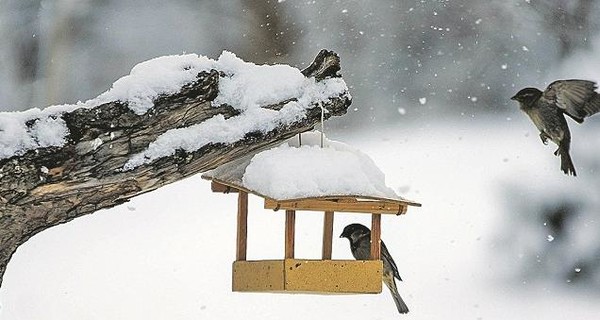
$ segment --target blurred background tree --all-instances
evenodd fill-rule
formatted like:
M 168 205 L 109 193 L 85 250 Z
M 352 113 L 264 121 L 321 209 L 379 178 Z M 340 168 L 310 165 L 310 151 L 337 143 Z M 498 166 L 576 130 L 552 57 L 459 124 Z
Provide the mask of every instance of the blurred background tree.
M 5 40 L 0 49 L 0 110 L 17 110 L 89 99 L 108 89 L 112 82 L 127 73 L 137 63 L 157 56 L 190 52 L 217 57 L 222 50 L 230 50 L 246 60 L 258 63 L 287 63 L 301 67 L 321 48 L 333 49 L 342 56 L 344 76 L 354 94 L 354 111 L 340 123 L 344 126 L 369 119 L 373 122 L 396 122 L 400 117 L 460 115 L 471 116 L 488 113 L 504 114 L 510 108 L 507 99 L 517 88 L 527 84 L 545 85 L 549 65 L 558 63 L 579 49 L 589 47 L 589 36 L 598 30 L 598 6 L 592 0 L 500 1 L 484 2 L 471 0 L 451 1 L 406 1 L 384 0 L 375 2 L 342 0 L 332 1 L 209 1 L 175 0 L 166 4 L 162 1 L 142 1 L 4 0 L 0 5 L 0 32 Z
M 532 10 L 537 13 L 544 26 L 554 35 L 559 47 L 559 57 L 565 58 L 572 54 L 577 49 L 590 47 L 590 37 L 598 28 L 598 23 L 597 19 L 593 19 L 595 5 L 593 0 L 547 0 L 543 1 L 531 1 Z

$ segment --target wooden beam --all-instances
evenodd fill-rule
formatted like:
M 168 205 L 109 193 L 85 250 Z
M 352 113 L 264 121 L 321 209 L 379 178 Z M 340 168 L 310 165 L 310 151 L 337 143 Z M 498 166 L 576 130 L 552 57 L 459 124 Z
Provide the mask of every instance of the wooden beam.
M 371 238 L 371 260 L 380 260 L 381 252 L 380 240 L 381 236 L 381 214 L 372 214 Z
M 348 293 L 381 293 L 383 280 L 382 282 L 383 265 L 382 261 L 360 260 L 342 261 L 344 260 L 314 260 L 284 259 L 284 268 L 285 291 L 289 292 L 308 293 L 323 293 L 327 294 Z
M 235 193 L 239 191 L 237 189 L 220 183 L 215 181 L 211 181 L 211 191 L 217 193 Z
M 237 238 L 236 257 L 236 261 L 242 261 L 246 260 L 247 248 L 247 226 L 248 204 L 248 192 L 240 191 L 238 197 L 237 227 Z
M 286 210 L 285 229 L 285 258 L 290 259 L 294 258 L 294 251 L 295 229 L 295 210 Z
M 331 260 L 332 256 L 332 242 L 333 234 L 334 212 L 332 211 L 326 211 L 324 214 L 323 238 L 322 249 L 322 260 Z
M 390 214 L 398 215 L 406 213 L 407 209 L 407 205 L 402 203 L 397 203 L 385 201 L 375 201 L 375 200 L 351 202 L 343 201 L 314 199 L 287 201 L 279 201 L 271 199 L 265 199 L 265 209 L 281 210 L 315 211 L 327 211 L 342 212 L 365 213 Z

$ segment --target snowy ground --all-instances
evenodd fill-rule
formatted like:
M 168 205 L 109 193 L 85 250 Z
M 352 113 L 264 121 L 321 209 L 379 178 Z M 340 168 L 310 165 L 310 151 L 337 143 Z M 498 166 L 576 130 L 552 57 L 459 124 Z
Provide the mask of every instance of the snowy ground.
M 129 203 L 85 217 L 40 233 L 20 248 L 9 265 L 0 294 L 0 316 L 3 320 L 104 319 L 225 319 L 237 318 L 264 319 L 348 318 L 387 319 L 399 317 L 386 287 L 381 295 L 320 296 L 316 295 L 248 294 L 230 292 L 231 266 L 235 252 L 235 195 L 211 194 L 209 184 L 196 176 L 134 199 Z M 480 119 L 469 119 L 448 125 L 402 126 L 363 133 L 331 132 L 328 137 L 350 144 L 369 154 L 386 174 L 388 184 L 404 197 L 424 203 L 422 208 L 411 208 L 405 217 L 384 216 L 382 236 L 399 266 L 404 282 L 399 284 L 399 291 L 411 309 L 406 319 L 592 319 L 600 313 L 599 295 L 550 282 L 512 279 L 497 249 L 500 233 L 509 217 L 499 196 L 504 182 L 516 179 L 530 179 L 532 184 L 559 183 L 568 188 L 580 188 L 578 180 L 563 175 L 559 169 L 559 160 L 551 154 L 554 148 L 542 146 L 530 123 L 524 117 L 492 124 Z M 259 199 L 250 197 L 249 258 L 281 258 L 283 254 L 283 213 L 262 210 Z M 321 214 L 302 212 L 297 217 L 297 257 L 316 258 L 320 255 Z M 369 223 L 367 217 L 339 213 L 336 217 L 335 232 L 339 233 L 346 224 L 357 220 Z M 334 239 L 333 258 L 351 258 L 348 243 L 343 239 Z M 585 139 L 579 139 L 575 127 L 573 158 L 577 167 L 577 148 L 585 147 Z M 586 168 L 578 167 L 579 176 L 586 174 Z

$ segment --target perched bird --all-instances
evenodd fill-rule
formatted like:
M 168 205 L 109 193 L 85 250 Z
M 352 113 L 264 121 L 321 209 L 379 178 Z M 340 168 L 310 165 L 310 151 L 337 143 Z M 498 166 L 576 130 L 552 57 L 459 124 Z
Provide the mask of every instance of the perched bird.
M 366 260 L 370 259 L 370 244 L 371 232 L 369 228 L 361 224 L 351 224 L 345 227 L 340 237 L 349 239 L 350 243 L 351 251 L 355 259 L 360 260 Z M 383 263 L 383 281 L 390 290 L 399 313 L 404 314 L 410 312 L 407 306 L 400 296 L 397 290 L 394 278 L 402 281 L 395 263 L 392 257 L 388 251 L 383 241 L 381 241 L 381 256 Z
M 600 95 L 595 92 L 597 86 L 595 82 L 584 80 L 573 80 L 557 80 L 550 84 L 543 92 L 535 88 L 524 88 L 511 98 L 519 102 L 521 110 L 525 112 L 533 122 L 539 131 L 542 142 L 546 145 L 548 139 L 554 142 L 558 147 L 554 154 L 561 157 L 561 170 L 566 174 L 576 175 L 576 171 L 569 153 L 571 136 L 564 114 L 570 117 L 578 123 L 582 123 L 584 119 L 600 111 Z

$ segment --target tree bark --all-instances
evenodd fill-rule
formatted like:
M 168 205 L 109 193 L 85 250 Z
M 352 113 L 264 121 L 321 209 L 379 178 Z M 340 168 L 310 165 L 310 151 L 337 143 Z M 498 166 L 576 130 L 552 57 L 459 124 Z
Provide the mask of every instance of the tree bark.
M 218 94 L 219 70 L 199 73 L 196 81 L 185 86 L 176 94 L 162 96 L 154 101 L 154 107 L 144 115 L 137 115 L 128 108 L 126 104 L 118 101 L 107 103 L 91 109 L 82 108 L 61 115 L 70 131 L 67 143 L 61 147 L 40 148 L 15 157 L 0 160 L 0 285 L 9 260 L 18 247 L 38 232 L 89 213 L 118 205 L 137 195 L 151 191 L 194 174 L 209 170 L 239 157 L 277 144 L 299 133 L 311 130 L 321 119 L 321 106 L 315 105 L 309 109 L 305 118 L 287 126 L 281 126 L 269 132 L 250 132 L 242 139 L 231 144 L 211 143 L 194 152 L 177 151 L 174 155 L 162 158 L 128 171 L 121 170 L 131 156 L 143 150 L 160 135 L 169 130 L 198 124 L 219 114 L 227 118 L 237 115 L 238 111 L 227 105 L 214 106 L 210 103 Z M 317 81 L 329 77 L 339 77 L 339 57 L 333 52 L 322 50 L 311 65 L 301 72 L 307 77 L 315 77 Z M 325 117 L 344 115 L 352 100 L 347 93 L 320 103 L 327 110 Z M 266 107 L 278 111 L 287 101 L 282 101 Z

